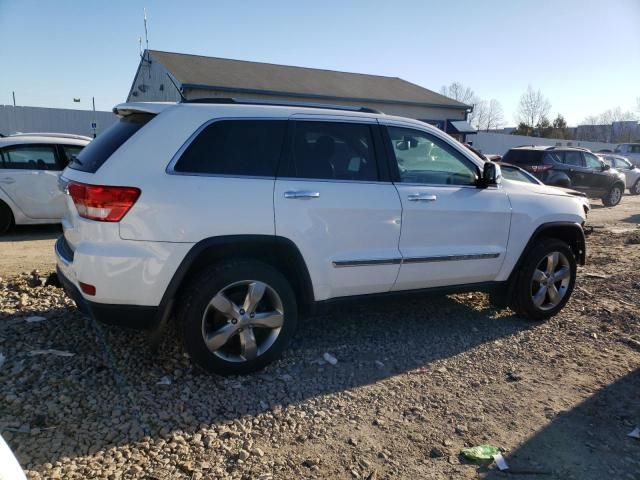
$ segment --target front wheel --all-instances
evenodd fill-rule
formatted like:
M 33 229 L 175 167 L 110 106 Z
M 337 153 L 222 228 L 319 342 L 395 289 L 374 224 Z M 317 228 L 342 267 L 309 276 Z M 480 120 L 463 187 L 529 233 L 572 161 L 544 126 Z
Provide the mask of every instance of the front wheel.
M 618 205 L 622 199 L 623 191 L 623 187 L 618 184 L 612 186 L 608 193 L 602 199 L 604 205 L 608 207 L 612 207 Z
M 630 193 L 633 195 L 640 195 L 640 179 L 638 179 L 635 183 L 630 189 Z
M 223 375 L 244 374 L 261 369 L 278 357 L 290 341 L 297 325 L 297 307 L 294 292 L 285 277 L 271 266 L 257 261 L 239 260 L 226 262 L 209 268 L 198 276 L 187 286 L 179 307 L 183 330 L 183 337 L 185 349 L 194 362 L 206 370 Z
M 512 302 L 512 309 L 518 314 L 530 320 L 544 320 L 558 313 L 568 301 L 574 288 L 577 268 L 575 257 L 569 246 L 565 242 L 554 239 L 544 239 L 528 253 L 523 265 L 517 276 Z

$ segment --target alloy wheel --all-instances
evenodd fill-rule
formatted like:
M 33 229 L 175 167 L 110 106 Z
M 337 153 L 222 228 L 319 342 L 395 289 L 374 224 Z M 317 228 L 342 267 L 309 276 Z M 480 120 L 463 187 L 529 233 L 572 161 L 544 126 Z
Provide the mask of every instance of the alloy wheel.
M 618 187 L 613 187 L 609 195 L 609 200 L 612 205 L 615 205 L 620 202 L 621 196 L 622 196 L 622 192 L 620 188 Z
M 266 283 L 253 280 L 243 280 L 229 285 L 220 290 L 209 302 L 202 317 L 202 337 L 209 351 L 226 361 L 233 362 L 244 362 L 253 360 L 264 353 L 273 345 L 281 331 L 284 320 L 283 302 L 277 292 Z
M 555 251 L 548 254 L 540 261 L 534 271 L 531 283 L 531 297 L 534 305 L 539 309 L 545 311 L 550 310 L 559 305 L 566 294 L 571 280 L 571 266 L 566 256 L 563 253 Z

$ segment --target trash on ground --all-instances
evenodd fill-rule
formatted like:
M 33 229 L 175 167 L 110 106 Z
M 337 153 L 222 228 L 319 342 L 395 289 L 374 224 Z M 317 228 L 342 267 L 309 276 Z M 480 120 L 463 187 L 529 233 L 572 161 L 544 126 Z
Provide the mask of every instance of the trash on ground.
M 461 449 L 460 453 L 467 459 L 472 461 L 481 462 L 485 462 L 492 461 L 496 455 L 500 453 L 500 449 L 494 445 L 488 444 L 483 444 L 477 446 L 466 448 Z
M 501 453 L 499 453 L 495 455 L 494 454 L 493 458 L 499 470 L 503 471 L 509 469 L 509 467 Z
M 29 355 L 32 356 L 48 354 L 65 357 L 70 357 L 75 355 L 74 353 L 53 349 L 45 349 L 43 350 L 33 350 L 29 352 Z
M 41 322 L 47 320 L 47 318 L 42 316 L 30 316 L 26 318 L 26 322 L 30 323 L 34 323 Z
M 168 376 L 164 376 L 155 384 L 160 385 L 169 385 L 173 382 L 171 380 Z
M 632 437 L 630 438 L 640 439 L 640 427 L 636 427 L 633 431 L 630 432 L 627 436 Z
M 326 361 L 332 365 L 334 365 L 335 366 L 338 362 L 337 358 L 332 355 L 328 353 L 324 353 L 323 358 Z

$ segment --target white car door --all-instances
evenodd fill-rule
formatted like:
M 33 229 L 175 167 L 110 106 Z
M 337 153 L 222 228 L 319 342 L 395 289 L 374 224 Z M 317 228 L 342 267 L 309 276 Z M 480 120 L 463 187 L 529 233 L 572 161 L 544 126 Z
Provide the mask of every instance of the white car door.
M 389 291 L 397 277 L 400 261 L 399 245 L 401 206 L 396 189 L 389 180 L 386 168 L 379 160 L 383 145 L 379 127 L 374 119 L 343 117 L 316 116 L 304 117 L 296 116 L 291 120 L 288 147 L 284 153 L 274 191 L 276 234 L 292 240 L 300 250 L 309 270 L 316 301 L 336 297 Z
M 478 173 L 476 165 L 450 143 L 434 133 L 407 126 L 388 124 L 384 140 L 390 144 L 391 168 L 403 207 L 400 249 L 403 260 L 393 291 L 487 282 L 495 279 L 504 260 L 509 233 L 510 219 L 510 204 L 506 193 L 499 187 L 479 188 L 474 185 Z
M 2 154 L 4 167 L 0 172 L 0 186 L 23 213 L 29 217 L 36 219 L 60 219 L 64 212 L 64 196 L 58 187 L 58 180 L 61 170 L 61 164 L 59 160 L 55 145 L 33 144 L 18 144 L 3 148 Z

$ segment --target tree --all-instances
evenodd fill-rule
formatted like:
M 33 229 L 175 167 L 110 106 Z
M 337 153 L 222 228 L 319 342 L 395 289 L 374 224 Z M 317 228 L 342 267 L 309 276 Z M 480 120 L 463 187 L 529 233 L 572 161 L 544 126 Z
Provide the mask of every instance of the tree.
M 536 126 L 537 136 L 543 138 L 551 138 L 552 136 L 553 128 L 547 117 L 543 116 L 540 120 Z
M 465 86 L 459 82 L 452 82 L 449 86 L 442 86 L 440 92 L 441 94 L 460 102 L 474 107 L 472 112 L 468 116 L 468 122 L 477 129 L 485 108 L 481 103 L 483 102 L 475 93 L 471 88 Z
M 554 120 L 552 124 L 553 131 L 552 132 L 552 137 L 555 138 L 566 139 L 568 135 L 567 134 L 567 123 L 563 116 L 559 112 L 557 116 Z
M 468 105 L 472 105 L 478 102 L 479 100 L 472 89 L 468 87 L 465 87 L 462 83 L 458 82 L 453 82 L 448 86 L 442 86 L 441 90 L 441 94 L 448 97 L 460 102 Z
M 514 135 L 533 136 L 533 128 L 527 125 L 523 122 L 520 122 L 517 127 L 512 133 Z
M 499 101 L 495 99 L 491 99 L 489 102 L 486 114 L 485 123 L 485 130 L 487 131 L 497 129 L 504 125 L 504 116 L 502 107 Z
M 516 118 L 518 122 L 523 124 L 530 128 L 533 128 L 541 123 L 542 119 L 548 116 L 549 111 L 551 108 L 551 104 L 541 92 L 540 90 L 534 91 L 532 87 L 528 86 L 526 92 L 521 96 L 518 107 Z

